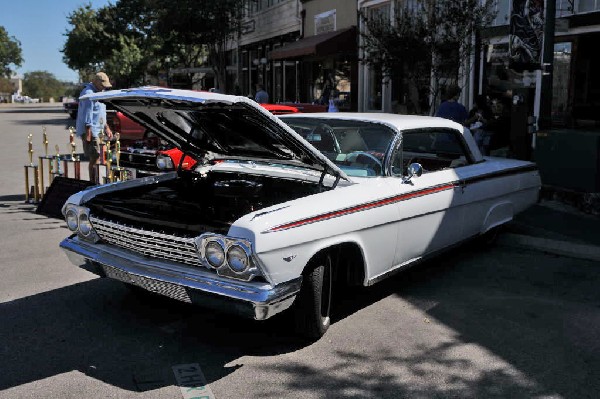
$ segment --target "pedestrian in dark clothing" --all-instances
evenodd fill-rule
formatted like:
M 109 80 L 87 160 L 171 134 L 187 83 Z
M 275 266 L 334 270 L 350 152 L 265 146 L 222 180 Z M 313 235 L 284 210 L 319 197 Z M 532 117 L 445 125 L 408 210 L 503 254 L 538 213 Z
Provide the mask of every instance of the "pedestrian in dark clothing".
M 439 107 L 435 116 L 441 117 L 443 118 L 452 120 L 463 125 L 464 125 L 468 117 L 468 113 L 466 109 L 458 100 L 460 94 L 460 90 L 458 86 L 449 86 L 446 91 L 446 101 L 442 102 Z
M 469 111 L 469 117 L 466 121 L 465 124 L 470 130 L 478 147 L 483 155 L 489 155 L 489 151 L 491 143 L 493 132 L 489 127 L 490 122 L 493 116 L 491 109 L 487 103 L 487 98 L 481 95 L 476 98 L 473 108 Z
M 255 101 L 262 104 L 264 103 L 268 103 L 269 101 L 269 96 L 263 85 L 259 83 L 256 86 L 257 91 L 255 95 Z

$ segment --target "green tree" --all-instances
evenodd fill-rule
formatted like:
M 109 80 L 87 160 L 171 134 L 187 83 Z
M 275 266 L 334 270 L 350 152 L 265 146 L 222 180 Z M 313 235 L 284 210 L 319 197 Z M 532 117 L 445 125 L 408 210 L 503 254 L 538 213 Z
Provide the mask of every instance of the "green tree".
M 152 32 L 154 37 L 163 39 L 161 45 L 157 47 L 156 53 L 159 59 L 168 59 L 177 66 L 188 68 L 203 66 L 210 66 L 213 70 L 217 79 L 217 87 L 223 90 L 227 90 L 226 85 L 227 45 L 235 38 L 239 31 L 245 3 L 245 0 L 228 0 L 210 1 L 182 0 L 175 2 L 168 0 L 157 0 L 158 9 L 155 15 L 156 19 Z
M 67 19 L 72 28 L 64 34 L 67 38 L 62 50 L 63 54 L 63 60 L 68 67 L 78 71 L 81 80 L 85 81 L 95 72 L 103 68 L 105 60 L 111 56 L 112 50 L 110 40 L 107 40 L 108 36 L 105 32 L 105 28 L 102 22 L 98 17 L 98 13 L 92 8 L 91 3 L 78 8 L 68 15 Z
M 225 89 L 227 59 L 226 54 L 227 44 L 238 33 L 245 0 L 180 0 L 176 2 L 169 0 L 119 0 L 114 4 L 94 10 L 90 4 L 78 8 L 67 17 L 71 27 L 65 34 L 67 39 L 62 50 L 64 62 L 71 68 L 79 71 L 81 79 L 85 80 L 94 72 L 101 69 L 106 71 L 112 79 L 124 86 L 142 83 L 146 73 L 157 74 L 159 70 L 171 68 L 192 68 L 206 66 L 213 68 L 220 88 Z M 192 87 L 194 74 L 189 74 L 186 86 Z
M 13 71 L 10 67 L 12 65 L 15 67 L 20 67 L 23 61 L 20 41 L 13 36 L 9 36 L 7 30 L 2 26 L 0 26 L 0 77 L 5 77 L 10 78 Z
M 0 93 L 6 93 L 8 94 L 13 93 L 14 89 L 12 84 L 10 80 L 6 78 L 2 77 L 0 77 Z
M 56 79 L 56 78 L 53 74 L 46 71 L 35 71 L 33 72 L 25 73 L 23 80 L 23 94 L 27 95 L 33 98 L 39 98 L 41 102 L 47 101 L 51 98 L 57 98 L 65 94 L 65 84 Z
M 395 0 L 395 14 L 393 19 L 387 13 L 364 11 L 360 12 L 360 18 L 366 28 L 361 34 L 365 56 L 362 62 L 381 72 L 384 77 L 407 82 L 409 97 L 424 93 L 430 98 L 429 112 L 434 114 L 435 106 L 439 100 L 442 84 L 459 84 L 470 71 L 470 58 L 475 48 L 475 38 L 480 38 L 481 31 L 490 24 L 495 15 L 493 11 L 493 0 L 423 0 L 417 3 Z M 426 112 L 419 108 L 420 98 L 412 98 L 417 113 Z

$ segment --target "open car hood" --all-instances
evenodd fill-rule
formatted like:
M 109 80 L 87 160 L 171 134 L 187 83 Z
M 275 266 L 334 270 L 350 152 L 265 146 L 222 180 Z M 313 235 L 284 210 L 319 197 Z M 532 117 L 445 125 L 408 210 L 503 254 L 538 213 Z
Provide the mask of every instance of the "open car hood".
M 108 91 L 91 94 L 80 98 L 101 101 L 120 111 L 128 117 L 159 135 L 186 153 L 192 155 L 202 164 L 207 164 L 220 159 L 247 160 L 296 166 L 308 168 L 348 180 L 344 172 L 294 131 L 277 118 L 248 98 L 205 92 L 170 89 L 157 87 L 143 87 L 139 88 Z

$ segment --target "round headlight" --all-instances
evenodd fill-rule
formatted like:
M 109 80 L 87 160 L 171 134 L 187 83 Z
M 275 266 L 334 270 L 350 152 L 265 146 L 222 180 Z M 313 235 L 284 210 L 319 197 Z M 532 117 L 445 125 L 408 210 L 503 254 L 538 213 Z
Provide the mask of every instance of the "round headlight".
M 79 216 L 79 230 L 82 235 L 87 237 L 89 235 L 92 230 L 92 226 L 90 222 L 87 214 L 83 213 Z
M 217 268 L 223 264 L 225 259 L 225 255 L 223 247 L 219 243 L 215 241 L 211 241 L 206 244 L 205 249 L 205 257 L 208 262 L 212 267 Z
M 230 268 L 235 272 L 239 273 L 244 272 L 248 268 L 249 264 L 249 260 L 248 256 L 246 252 L 243 248 L 238 245 L 233 245 L 228 249 L 227 254 L 227 261 Z
M 162 170 L 174 169 L 173 161 L 172 160 L 169 156 L 165 155 L 158 155 L 156 161 L 156 167 Z
M 66 213 L 65 218 L 69 229 L 74 232 L 77 231 L 78 225 L 78 221 L 77 212 L 73 209 L 69 209 Z

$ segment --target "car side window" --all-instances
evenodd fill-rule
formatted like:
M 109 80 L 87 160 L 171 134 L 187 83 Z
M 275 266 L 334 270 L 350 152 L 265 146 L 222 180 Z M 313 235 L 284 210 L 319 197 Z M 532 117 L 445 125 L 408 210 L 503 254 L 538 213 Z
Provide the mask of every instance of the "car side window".
M 413 163 L 418 163 L 422 165 L 424 173 L 465 166 L 469 164 L 470 160 L 466 145 L 463 140 L 460 132 L 450 129 L 421 129 L 413 130 L 403 131 L 402 144 L 398 151 L 396 151 L 392 160 L 392 171 L 394 175 L 405 175 L 407 166 Z

